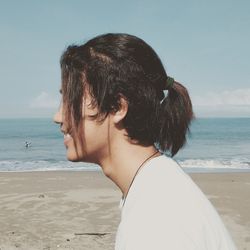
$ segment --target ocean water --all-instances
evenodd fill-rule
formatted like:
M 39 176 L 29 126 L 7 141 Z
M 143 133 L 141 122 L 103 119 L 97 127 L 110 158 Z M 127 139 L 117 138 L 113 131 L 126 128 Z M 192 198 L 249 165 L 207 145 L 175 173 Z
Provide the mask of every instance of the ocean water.
M 190 172 L 250 171 L 250 118 L 198 118 L 191 124 L 191 134 L 188 136 L 188 140 L 184 148 L 180 150 L 174 158 L 181 165 L 185 171 Z M 63 143 L 63 137 L 58 126 L 49 119 L 0 119 L 0 171 L 32 171 L 55 170 L 100 170 L 99 166 L 93 164 L 81 163 L 74 163 L 67 161 L 65 154 L 65 149 Z M 25 144 L 26 141 L 30 143 L 30 147 L 26 148 Z

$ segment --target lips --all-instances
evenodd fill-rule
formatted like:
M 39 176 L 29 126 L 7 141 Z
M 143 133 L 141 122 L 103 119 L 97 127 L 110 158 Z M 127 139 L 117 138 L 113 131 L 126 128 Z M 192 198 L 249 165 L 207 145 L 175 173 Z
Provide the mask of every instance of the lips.
M 64 134 L 64 143 L 66 147 L 67 145 L 72 138 L 70 134 L 66 133 L 68 134 Z

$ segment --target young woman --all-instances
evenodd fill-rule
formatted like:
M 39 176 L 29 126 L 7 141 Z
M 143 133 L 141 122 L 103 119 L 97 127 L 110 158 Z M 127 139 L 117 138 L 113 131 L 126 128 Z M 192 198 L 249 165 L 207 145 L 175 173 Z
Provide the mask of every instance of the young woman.
M 69 46 L 61 57 L 62 83 L 61 89 L 62 97 L 62 104 L 54 120 L 61 125 L 61 130 L 64 134 L 64 143 L 67 149 L 67 158 L 71 161 L 79 161 L 96 163 L 100 165 L 105 175 L 113 181 L 120 189 L 123 195 L 121 202 L 122 214 L 116 238 L 116 250 L 170 250 L 217 250 L 236 249 L 218 214 L 205 196 L 189 177 L 172 158 L 185 143 L 190 122 L 193 117 L 192 105 L 186 88 L 167 75 L 159 58 L 152 48 L 141 39 L 127 34 L 105 34 L 94 38 L 80 46 Z M 167 152 L 169 157 L 162 153 Z

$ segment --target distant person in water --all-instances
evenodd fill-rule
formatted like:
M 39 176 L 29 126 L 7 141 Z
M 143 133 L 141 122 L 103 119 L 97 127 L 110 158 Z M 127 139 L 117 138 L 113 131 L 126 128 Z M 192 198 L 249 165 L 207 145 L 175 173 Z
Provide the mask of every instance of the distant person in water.
M 187 90 L 184 86 L 168 76 L 159 58 L 153 49 L 140 38 L 126 34 L 105 34 L 94 38 L 82 45 L 69 46 L 61 57 L 62 85 L 61 84 L 62 103 L 54 118 L 55 122 L 59 124 L 64 137 L 68 160 L 76 162 L 89 162 L 99 164 L 105 175 L 109 178 L 120 188 L 122 195 L 120 206 L 122 210 L 121 221 L 117 232 L 115 250 L 231 250 L 236 249 L 219 215 L 206 197 L 192 180 L 172 158 L 185 145 L 186 137 L 190 123 L 194 116 L 191 101 Z
M 25 141 L 25 147 L 28 148 L 31 146 L 31 142 Z

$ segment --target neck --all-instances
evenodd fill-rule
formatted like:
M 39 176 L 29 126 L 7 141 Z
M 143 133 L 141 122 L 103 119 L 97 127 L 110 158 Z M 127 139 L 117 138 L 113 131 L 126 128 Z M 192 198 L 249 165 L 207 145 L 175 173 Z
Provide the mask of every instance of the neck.
M 147 147 L 136 144 L 132 144 L 128 142 L 124 142 L 123 144 L 118 147 L 111 147 L 109 154 L 105 158 L 101 159 L 99 163 L 101 166 L 105 175 L 113 181 L 120 189 L 124 197 L 126 197 L 128 191 L 131 183 L 133 179 L 136 174 L 137 170 L 145 164 L 144 161 L 148 158 L 159 156 L 160 154 L 154 146 L 147 146 Z

